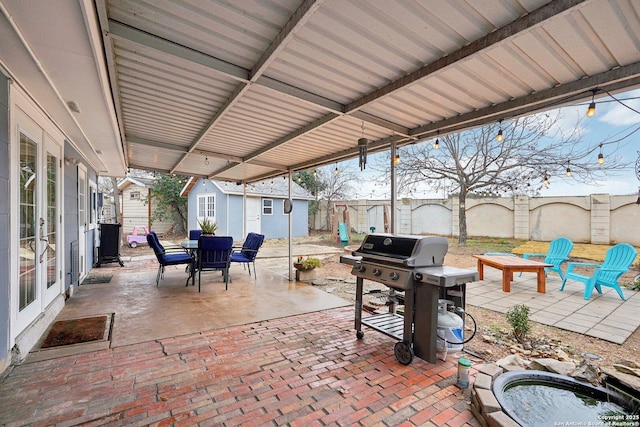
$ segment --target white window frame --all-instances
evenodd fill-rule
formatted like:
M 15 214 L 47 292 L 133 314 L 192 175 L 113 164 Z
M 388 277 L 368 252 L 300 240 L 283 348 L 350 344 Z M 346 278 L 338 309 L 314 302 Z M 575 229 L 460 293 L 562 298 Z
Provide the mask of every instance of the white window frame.
M 203 193 L 197 195 L 196 214 L 197 223 L 206 217 L 215 222 L 216 218 L 217 202 L 215 193 Z M 204 203 L 204 212 L 202 212 L 205 215 L 201 215 L 201 207 L 201 203 Z M 213 216 L 208 214 L 213 213 Z M 198 223 L 197 228 L 200 228 Z
M 263 198 L 262 201 L 262 215 L 273 215 L 274 211 L 273 199 L 265 198 Z M 265 203 L 266 201 L 270 202 L 270 206 L 266 206 Z M 269 209 L 269 212 L 266 211 L 266 209 Z

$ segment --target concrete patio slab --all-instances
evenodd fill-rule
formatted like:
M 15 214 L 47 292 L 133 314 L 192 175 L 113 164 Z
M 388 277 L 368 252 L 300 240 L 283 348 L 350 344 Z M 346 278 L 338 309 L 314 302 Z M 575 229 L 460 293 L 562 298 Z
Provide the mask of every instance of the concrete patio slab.
M 22 364 L 12 367 L 0 382 L 0 425 L 291 425 L 441 425 L 479 427 L 469 407 L 470 389 L 456 386 L 457 352 L 434 364 L 415 358 L 409 366 L 398 364 L 393 353 L 394 339 L 375 331 L 367 331 L 363 340 L 355 337 L 353 304 L 303 283 L 290 282 L 260 263 L 257 281 L 239 266 L 232 267 L 232 282 L 226 292 L 220 274 L 209 273 L 201 289 L 183 286 L 186 278 L 183 267 L 170 268 L 156 288 L 154 261 L 127 262 L 124 268 L 107 267 L 114 276 L 109 284 L 81 286 L 58 317 L 75 317 L 88 312 L 114 312 L 114 327 L 109 348 L 85 348 L 48 358 L 28 357 Z
M 544 324 L 610 341 L 621 345 L 640 325 L 640 318 L 637 314 L 640 303 L 640 293 L 624 289 L 625 301 L 621 300 L 617 293 L 612 288 L 603 288 L 603 294 L 593 293 L 589 300 L 584 300 L 584 288 L 582 284 L 568 281 L 563 292 L 559 291 L 562 281 L 558 276 L 552 273 L 547 278 L 546 294 L 541 294 L 536 291 L 536 278 L 534 274 L 515 275 L 511 287 L 511 293 L 502 292 L 502 274 L 497 270 L 485 269 L 485 280 L 467 284 L 467 304 L 505 313 L 514 305 L 523 304 L 529 306 L 531 320 Z

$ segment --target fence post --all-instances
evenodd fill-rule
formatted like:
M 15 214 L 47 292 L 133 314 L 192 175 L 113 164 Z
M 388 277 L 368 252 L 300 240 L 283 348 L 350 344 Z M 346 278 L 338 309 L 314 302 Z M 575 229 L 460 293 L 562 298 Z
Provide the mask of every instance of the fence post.
M 529 215 L 530 217 L 529 206 L 529 196 L 516 196 L 514 202 L 514 238 L 519 239 L 528 240 L 530 236 Z
M 591 209 L 590 213 L 591 217 L 591 244 L 610 244 L 610 194 L 592 194 L 590 198 L 591 200 Z

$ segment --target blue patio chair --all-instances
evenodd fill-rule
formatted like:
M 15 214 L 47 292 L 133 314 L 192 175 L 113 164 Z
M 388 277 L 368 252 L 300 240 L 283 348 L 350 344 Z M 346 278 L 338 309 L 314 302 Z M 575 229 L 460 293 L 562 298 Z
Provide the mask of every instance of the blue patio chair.
M 198 242 L 197 264 L 198 274 L 198 290 L 200 293 L 201 285 L 201 275 L 202 271 L 211 270 L 217 270 L 221 271 L 225 282 L 225 290 L 227 290 L 230 279 L 229 271 L 230 261 L 233 245 L 233 238 L 229 236 L 210 236 L 200 235 Z
M 636 249 L 630 245 L 623 242 L 612 247 L 607 251 L 605 259 L 602 264 L 587 263 L 568 263 L 567 270 L 561 286 L 560 291 L 563 290 L 567 279 L 576 280 L 585 284 L 584 300 L 589 300 L 594 288 L 602 295 L 602 286 L 614 288 L 622 300 L 625 300 L 622 290 L 617 282 L 619 278 L 623 273 L 628 272 L 637 255 Z M 591 276 L 580 274 L 574 272 L 574 267 L 595 267 Z
M 193 279 L 194 258 L 189 253 L 183 249 L 171 249 L 167 250 L 160 242 L 155 232 L 151 231 L 146 236 L 148 244 L 153 249 L 159 263 L 159 267 L 156 278 L 156 286 L 158 286 L 160 280 L 163 276 L 165 266 L 186 264 L 190 274 L 187 280 L 187 286 L 190 279 Z
M 552 267 L 545 268 L 545 277 L 548 271 L 554 271 L 558 273 L 561 279 L 564 279 L 564 274 L 561 268 L 562 263 L 568 260 L 574 245 L 572 241 L 564 236 L 551 241 L 549 250 L 546 254 L 528 253 L 523 254 L 523 259 L 529 259 L 532 257 L 544 257 L 544 263 L 551 264 L 554 266 Z M 523 276 L 521 272 L 519 276 Z
M 189 240 L 198 240 L 202 233 L 202 230 L 196 229 L 192 229 L 194 230 L 189 230 Z
M 231 256 L 231 262 L 242 263 L 248 267 L 249 275 L 251 274 L 251 270 L 250 265 L 253 264 L 254 268 L 254 278 L 257 278 L 255 264 L 255 260 L 258 252 L 264 240 L 264 235 L 252 232 L 249 232 L 241 248 L 237 248 L 238 250 L 233 252 Z

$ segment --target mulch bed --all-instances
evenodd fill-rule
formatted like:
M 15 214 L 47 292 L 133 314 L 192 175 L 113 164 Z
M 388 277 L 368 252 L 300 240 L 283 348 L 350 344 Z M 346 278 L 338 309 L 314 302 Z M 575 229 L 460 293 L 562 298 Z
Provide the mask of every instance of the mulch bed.
M 98 316 L 94 317 L 56 321 L 41 346 L 41 348 L 48 348 L 68 345 L 82 343 L 104 339 L 107 322 L 107 316 Z

